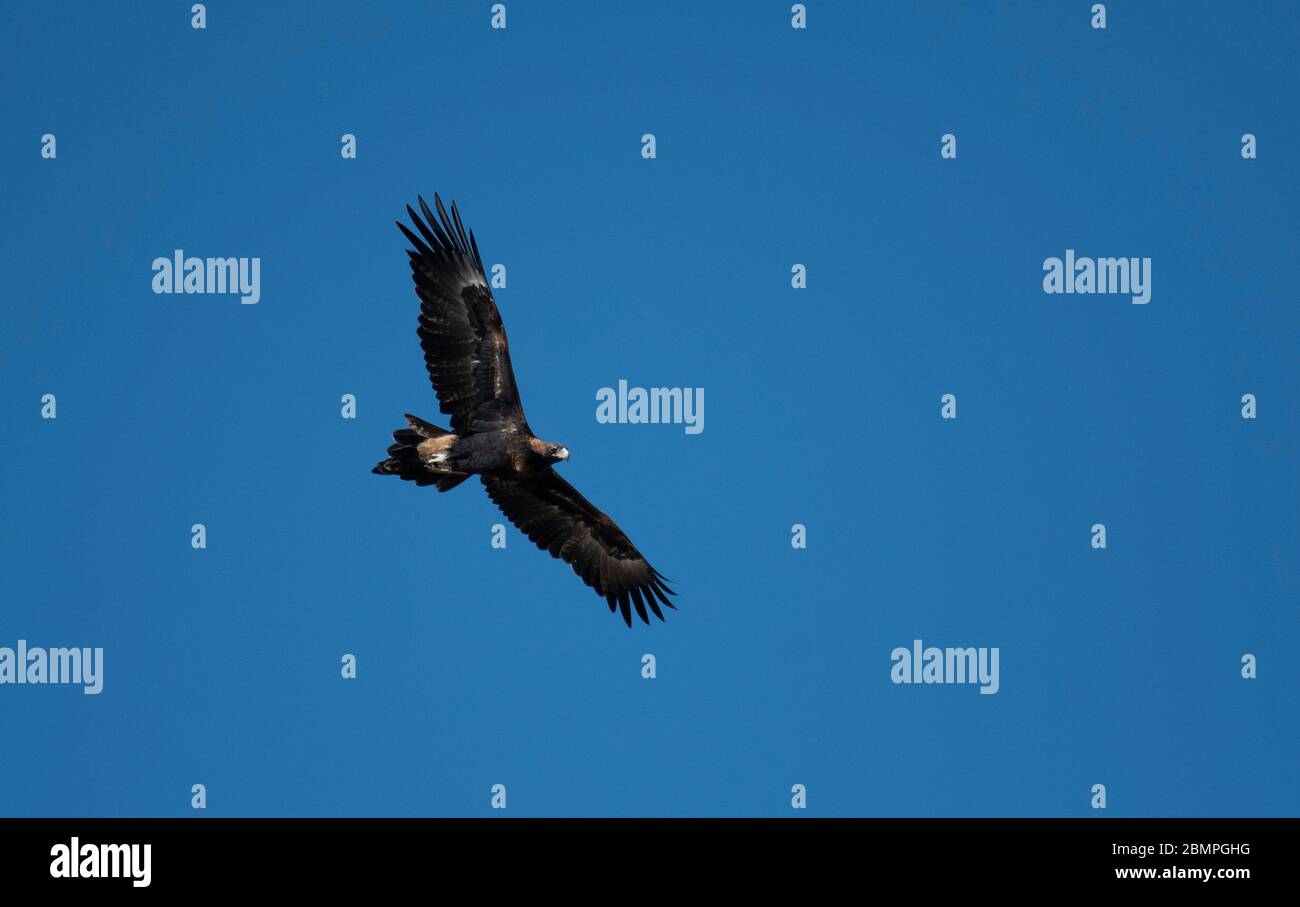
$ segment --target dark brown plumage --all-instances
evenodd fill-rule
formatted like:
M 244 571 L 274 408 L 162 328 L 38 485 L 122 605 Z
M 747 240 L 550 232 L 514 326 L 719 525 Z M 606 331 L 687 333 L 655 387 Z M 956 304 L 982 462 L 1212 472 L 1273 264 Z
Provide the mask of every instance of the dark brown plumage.
M 447 491 L 478 474 L 489 496 L 511 522 L 541 549 L 573 566 L 575 573 L 630 624 L 633 611 L 648 624 L 648 611 L 663 620 L 661 604 L 673 609 L 665 579 L 649 564 L 626 535 L 609 517 L 592 505 L 553 469 L 552 464 L 568 459 L 567 447 L 535 438 L 526 421 L 514 377 L 505 329 L 488 283 L 473 232 L 466 232 L 454 201 L 449 215 L 435 194 L 436 216 L 420 197 L 421 215 L 408 205 L 406 209 L 418 234 L 400 222 L 398 226 L 414 248 L 408 250 L 416 291 L 421 303 L 418 332 L 427 368 L 443 413 L 450 417 L 450 432 L 407 414 L 408 427 L 395 432 L 388 456 L 371 470 Z

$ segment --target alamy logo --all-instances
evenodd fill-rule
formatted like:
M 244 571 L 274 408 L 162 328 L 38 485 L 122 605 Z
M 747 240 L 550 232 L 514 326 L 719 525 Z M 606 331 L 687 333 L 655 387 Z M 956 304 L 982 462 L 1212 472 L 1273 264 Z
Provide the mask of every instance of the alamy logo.
M 69 844 L 55 844 L 50 851 L 51 856 L 50 875 L 54 878 L 130 878 L 134 887 L 149 887 L 151 880 L 151 844 L 80 844 L 78 837 L 72 837 Z
M 894 684 L 946 684 L 979 683 L 981 694 L 995 694 L 1000 687 L 999 672 L 999 648 L 974 647 L 956 648 L 923 647 L 921 639 L 915 639 L 911 649 L 904 647 L 895 648 L 891 654 L 891 679 Z
M 101 692 L 103 684 L 103 648 L 28 648 L 26 640 L 19 638 L 16 649 L 0 646 L 0 684 L 83 684 L 83 694 L 95 695 Z
M 596 421 L 602 424 L 617 423 L 642 424 L 685 424 L 685 434 L 700 434 L 704 428 L 704 388 L 629 387 L 627 379 L 619 379 L 617 388 L 603 387 L 596 392 Z
M 1151 258 L 1076 258 L 1074 249 L 1067 249 L 1064 259 L 1053 257 L 1044 260 L 1043 269 L 1046 273 L 1043 279 L 1043 289 L 1046 294 L 1113 294 L 1130 295 L 1132 304 L 1146 304 L 1151 298 Z
M 182 249 L 175 249 L 173 258 L 154 258 L 151 269 L 156 272 L 151 284 L 154 294 L 241 294 L 241 304 L 249 305 L 256 304 L 260 301 L 260 258 L 211 258 L 185 257 Z

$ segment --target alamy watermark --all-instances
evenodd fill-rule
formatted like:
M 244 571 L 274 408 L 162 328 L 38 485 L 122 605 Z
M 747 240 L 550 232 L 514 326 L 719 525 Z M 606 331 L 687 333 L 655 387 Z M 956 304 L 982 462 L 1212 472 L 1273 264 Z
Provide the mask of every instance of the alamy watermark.
M 155 273 L 151 284 L 154 294 L 239 294 L 241 303 L 247 305 L 257 304 L 260 299 L 260 258 L 233 257 L 219 258 L 186 257 L 182 249 L 175 249 L 172 258 L 159 257 L 153 260 L 152 269 Z
M 130 878 L 134 887 L 148 887 L 151 883 L 151 844 L 109 844 L 81 843 L 79 837 L 71 837 L 69 844 L 56 844 L 51 849 L 50 875 L 54 878 Z
M 890 674 L 893 684 L 979 684 L 981 694 L 996 694 L 1000 688 L 999 669 L 1000 648 L 950 647 L 943 649 L 932 646 L 923 648 L 922 640 L 914 639 L 911 648 L 897 647 L 891 653 L 892 668 Z
M 0 647 L 0 684 L 81 684 L 85 695 L 97 695 L 102 691 L 103 683 L 104 649 L 98 648 L 54 648 L 28 647 L 26 640 L 18 639 L 16 648 Z
M 596 392 L 596 421 L 602 424 L 683 424 L 685 433 L 691 435 L 700 434 L 704 428 L 704 388 L 658 387 L 648 388 L 629 386 L 626 379 L 619 379 L 617 388 L 603 387 Z
M 1043 260 L 1043 289 L 1046 294 L 1113 294 L 1130 295 L 1132 304 L 1147 304 L 1151 297 L 1151 258 L 1102 258 L 1076 257 L 1074 249 L 1067 249 L 1064 259 L 1052 257 Z

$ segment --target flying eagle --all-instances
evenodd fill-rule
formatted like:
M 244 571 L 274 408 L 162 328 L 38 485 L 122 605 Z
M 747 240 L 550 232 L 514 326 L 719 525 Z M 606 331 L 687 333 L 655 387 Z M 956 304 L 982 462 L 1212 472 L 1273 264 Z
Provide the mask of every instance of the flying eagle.
M 419 235 L 399 221 L 397 225 L 413 247 L 407 251 L 421 310 L 417 332 L 441 412 L 451 417 L 448 431 L 407 413 L 407 427 L 395 431 L 387 457 L 371 471 L 447 491 L 477 474 L 489 496 L 507 518 L 540 548 L 572 565 L 575 573 L 631 625 L 632 608 L 648 624 L 647 609 L 663 621 L 661 606 L 675 607 L 667 596 L 675 594 L 620 528 L 561 477 L 551 465 L 569 458 L 566 446 L 536 438 L 526 421 L 513 373 L 504 326 L 489 286 L 473 232 L 466 230 L 453 200 L 450 217 L 435 193 L 436 218 L 421 196 L 419 203 L 424 218 L 408 205 L 406 209 Z

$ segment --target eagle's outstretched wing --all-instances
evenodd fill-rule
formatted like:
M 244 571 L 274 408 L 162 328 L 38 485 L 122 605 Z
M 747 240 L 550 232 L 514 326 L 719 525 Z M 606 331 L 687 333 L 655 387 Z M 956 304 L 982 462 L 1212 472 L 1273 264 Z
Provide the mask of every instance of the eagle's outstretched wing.
M 511 364 L 506 333 L 488 283 L 473 233 L 465 230 L 454 201 L 450 217 L 435 193 L 436 218 L 421 196 L 419 203 L 424 219 L 408 205 L 407 210 L 419 236 L 402 223 L 397 224 L 414 248 L 408 251 L 416 291 L 421 303 L 418 333 L 431 381 L 439 399 L 441 412 L 450 416 L 452 432 L 463 435 L 478 431 L 528 431 Z
M 488 494 L 508 519 L 542 549 L 572 565 L 576 574 L 608 602 L 611 612 L 619 608 L 626 623 L 631 626 L 631 607 L 648 624 L 647 607 L 663 621 L 659 603 L 674 608 L 667 596 L 675 594 L 616 524 L 588 501 L 552 469 L 547 468 L 535 476 L 527 478 L 508 478 L 485 475 L 481 478 Z

